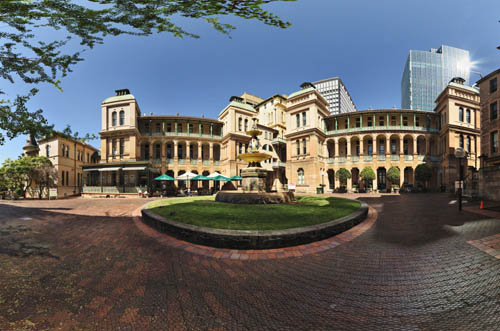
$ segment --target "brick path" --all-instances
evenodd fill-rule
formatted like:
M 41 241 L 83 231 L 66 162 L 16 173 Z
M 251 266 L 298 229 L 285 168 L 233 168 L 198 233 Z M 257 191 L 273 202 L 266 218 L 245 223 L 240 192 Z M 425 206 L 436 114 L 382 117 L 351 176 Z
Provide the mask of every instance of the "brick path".
M 500 221 L 467 212 L 458 213 L 447 196 L 436 194 L 410 194 L 398 196 L 367 197 L 363 199 L 379 212 L 376 222 L 357 237 L 328 249 L 302 256 L 246 261 L 209 257 L 166 245 L 147 235 L 135 225 L 132 212 L 144 203 L 145 199 L 74 199 L 51 201 L 0 202 L 0 330 L 84 329 L 99 330 L 177 330 L 224 329 L 253 330 L 273 329 L 288 330 L 350 329 L 381 330 L 395 329 L 414 330 L 495 330 L 500 324 L 500 260 L 472 244 L 496 245 L 496 235 L 500 233 Z

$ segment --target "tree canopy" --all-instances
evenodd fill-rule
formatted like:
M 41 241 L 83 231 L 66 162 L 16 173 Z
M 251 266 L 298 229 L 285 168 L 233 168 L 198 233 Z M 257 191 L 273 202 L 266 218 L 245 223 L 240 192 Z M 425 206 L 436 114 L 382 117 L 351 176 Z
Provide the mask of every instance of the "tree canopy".
M 387 172 L 386 176 L 392 184 L 397 185 L 399 185 L 400 179 L 400 172 L 399 168 L 395 167 L 396 166 L 391 166 Z
M 66 0 L 6 0 L 0 2 L 0 38 L 3 42 L 0 46 L 0 77 L 13 83 L 19 79 L 26 84 L 50 83 L 60 89 L 60 79 L 72 71 L 73 66 L 83 60 L 82 52 L 104 42 L 106 36 L 132 35 L 143 36 L 165 32 L 181 38 L 188 37 L 198 38 L 199 36 L 186 30 L 181 26 L 174 22 L 174 17 L 205 20 L 212 28 L 228 36 L 235 26 L 219 21 L 220 16 L 234 16 L 245 19 L 253 19 L 274 27 L 288 28 L 290 24 L 262 7 L 266 4 L 296 0 L 89 0 L 85 2 Z M 7 138 L 11 139 L 21 134 L 30 134 L 40 137 L 48 135 L 54 129 L 42 115 L 42 110 L 29 111 L 26 106 L 26 102 L 39 91 L 33 87 L 27 95 L 19 95 L 12 101 L 6 99 L 0 100 L 0 130 L 5 130 Z M 41 31 L 62 31 L 65 37 L 51 40 L 43 40 Z M 69 51 L 67 46 L 74 38 L 80 43 L 80 49 L 76 51 Z M 0 145 L 4 143 L 5 137 L 0 131 Z M 55 37 L 62 33 L 53 33 Z M 0 94 L 6 94 L 1 89 Z
M 367 181 L 371 181 L 376 179 L 376 175 L 374 171 L 370 166 L 365 166 L 360 173 L 360 177 L 364 180 Z
M 345 168 L 340 168 L 336 173 L 335 175 L 337 179 L 342 180 L 340 181 L 345 181 L 352 176 L 350 171 Z
M 415 170 L 415 179 L 418 181 L 425 183 L 431 179 L 432 177 L 432 169 L 427 164 L 423 163 L 418 165 Z

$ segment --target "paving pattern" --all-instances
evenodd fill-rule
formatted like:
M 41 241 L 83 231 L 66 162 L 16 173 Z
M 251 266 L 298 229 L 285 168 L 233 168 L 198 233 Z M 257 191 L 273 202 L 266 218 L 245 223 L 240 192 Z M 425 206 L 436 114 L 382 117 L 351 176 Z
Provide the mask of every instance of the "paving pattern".
M 0 202 L 0 330 L 267 330 L 497 330 L 500 323 L 500 259 L 472 244 L 497 245 L 496 235 L 500 233 L 500 220 L 466 212 L 459 213 L 446 194 L 408 194 L 399 196 L 364 197 L 365 201 L 377 210 L 378 216 L 374 222 L 356 237 L 331 248 L 309 254 L 275 259 L 244 260 L 206 256 L 164 244 L 140 230 L 134 221 L 133 213 L 146 199 L 76 199 L 45 201 Z

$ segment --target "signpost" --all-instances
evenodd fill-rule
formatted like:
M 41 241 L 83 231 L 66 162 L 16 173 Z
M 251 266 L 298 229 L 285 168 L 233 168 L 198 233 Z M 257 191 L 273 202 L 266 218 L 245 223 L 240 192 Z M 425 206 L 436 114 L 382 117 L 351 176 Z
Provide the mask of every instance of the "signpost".
M 57 188 L 49 188 L 49 200 L 53 199 L 51 198 L 57 199 Z

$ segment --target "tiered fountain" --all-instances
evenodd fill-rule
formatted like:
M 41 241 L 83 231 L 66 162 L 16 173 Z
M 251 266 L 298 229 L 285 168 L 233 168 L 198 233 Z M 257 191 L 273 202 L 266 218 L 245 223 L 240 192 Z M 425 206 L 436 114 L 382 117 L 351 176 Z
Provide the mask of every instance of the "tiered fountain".
M 294 196 L 292 192 L 285 192 L 273 193 L 267 192 L 266 188 L 267 170 L 261 167 L 261 162 L 271 158 L 270 154 L 259 152 L 260 146 L 258 137 L 263 132 L 259 130 L 254 125 L 251 130 L 245 133 L 252 137 L 249 146 L 248 152 L 243 154 L 238 155 L 238 158 L 248 162 L 248 167 L 241 170 L 242 183 L 242 187 L 241 191 L 220 191 L 216 196 L 216 201 L 243 204 L 265 204 L 288 203 L 294 200 Z

